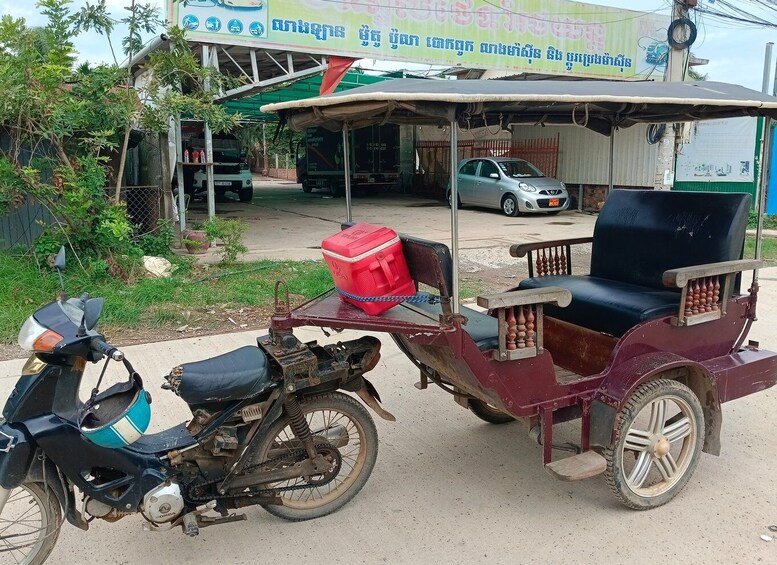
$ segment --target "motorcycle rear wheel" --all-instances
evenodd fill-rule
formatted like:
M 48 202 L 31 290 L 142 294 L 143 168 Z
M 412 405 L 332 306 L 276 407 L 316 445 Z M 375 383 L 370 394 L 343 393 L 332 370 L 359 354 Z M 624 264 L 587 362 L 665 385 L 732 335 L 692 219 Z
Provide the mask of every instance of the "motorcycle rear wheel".
M 45 561 L 53 549 L 58 537 L 61 520 L 61 512 L 59 503 L 54 493 L 50 490 L 45 490 L 40 483 L 27 482 L 12 490 L 0 517 L 0 552 L 10 557 L 9 562 L 27 565 L 40 565 Z M 0 557 L 0 562 L 5 563 L 6 557 Z
M 358 401 L 342 393 L 334 392 L 301 400 L 300 405 L 317 442 L 325 441 L 337 447 L 341 456 L 341 465 L 337 475 L 325 485 L 280 492 L 283 505 L 262 505 L 266 510 L 276 516 L 292 521 L 302 521 L 321 517 L 336 511 L 352 499 L 366 483 L 376 462 L 378 447 L 378 439 L 374 421 L 367 411 Z M 292 432 L 288 418 L 285 414 L 272 425 L 265 436 L 259 441 L 251 465 L 270 459 L 274 459 L 292 450 L 299 450 L 300 444 Z M 265 485 L 262 488 L 277 488 L 305 485 L 306 479 L 299 478 Z

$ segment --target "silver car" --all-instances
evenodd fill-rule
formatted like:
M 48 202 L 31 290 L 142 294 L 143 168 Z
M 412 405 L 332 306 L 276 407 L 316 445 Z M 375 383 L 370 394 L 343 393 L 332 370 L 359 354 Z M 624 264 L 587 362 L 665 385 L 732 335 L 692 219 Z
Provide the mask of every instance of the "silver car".
M 567 209 L 569 205 L 569 197 L 564 183 L 548 177 L 527 161 L 515 158 L 490 157 L 466 159 L 460 162 L 457 179 L 458 184 L 459 204 L 501 209 L 506 216 L 516 216 L 520 213 L 545 213 L 554 214 Z M 450 205 L 450 189 L 448 189 L 447 198 Z

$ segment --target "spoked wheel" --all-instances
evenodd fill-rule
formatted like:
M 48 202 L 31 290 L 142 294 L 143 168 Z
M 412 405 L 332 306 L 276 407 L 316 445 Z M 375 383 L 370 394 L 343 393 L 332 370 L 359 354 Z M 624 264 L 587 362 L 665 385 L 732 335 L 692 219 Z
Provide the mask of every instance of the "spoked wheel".
M 477 417 L 486 422 L 497 425 L 508 423 L 514 421 L 513 417 L 480 400 L 473 398 L 469 400 L 469 408 Z
M 335 476 L 304 477 L 265 485 L 261 488 L 273 488 L 300 487 L 295 490 L 279 491 L 283 505 L 263 505 L 268 512 L 288 520 L 299 521 L 321 517 L 336 511 L 354 497 L 368 480 L 376 461 L 378 448 L 376 428 L 370 415 L 360 403 L 345 394 L 336 392 L 299 401 L 301 408 L 313 433 L 315 444 L 327 444 L 336 448 L 339 453 L 339 467 Z M 252 464 L 275 459 L 294 451 L 298 452 L 301 445 L 292 432 L 288 417 L 284 415 L 281 419 L 273 424 L 264 438 L 259 441 Z
M 704 420 L 701 406 L 695 394 L 683 384 L 668 380 L 655 380 L 638 387 L 616 417 L 616 442 L 604 451 L 607 461 L 606 479 L 610 487 L 617 497 L 628 507 L 640 510 L 661 506 L 674 498 L 691 478 L 701 454 L 704 434 Z
M 57 540 L 61 518 L 60 506 L 56 497 L 51 490 L 46 491 L 38 483 L 26 483 L 12 490 L 0 517 L 0 563 L 9 563 L 29 565 L 38 565 L 43 563 L 51 552 Z

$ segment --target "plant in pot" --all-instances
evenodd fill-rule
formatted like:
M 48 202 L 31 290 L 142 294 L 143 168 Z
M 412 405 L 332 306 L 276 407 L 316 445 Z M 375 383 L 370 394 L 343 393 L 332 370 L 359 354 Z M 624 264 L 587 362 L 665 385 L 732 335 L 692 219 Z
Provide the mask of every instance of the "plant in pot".
M 190 254 L 203 254 L 208 250 L 213 239 L 211 235 L 208 232 L 206 224 L 209 222 L 194 222 L 191 229 L 184 231 L 182 242 Z

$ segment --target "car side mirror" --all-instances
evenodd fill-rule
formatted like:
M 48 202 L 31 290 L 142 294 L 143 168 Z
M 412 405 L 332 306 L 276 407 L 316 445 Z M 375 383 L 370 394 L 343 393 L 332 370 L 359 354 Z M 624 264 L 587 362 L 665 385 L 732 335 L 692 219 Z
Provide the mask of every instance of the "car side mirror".
M 86 330 L 90 330 L 95 327 L 101 315 L 105 300 L 101 296 L 100 298 L 92 298 L 87 301 L 84 307 L 84 316 L 83 323 Z
M 498 180 L 500 177 L 498 173 L 490 173 L 489 176 L 489 178 L 496 179 Z

